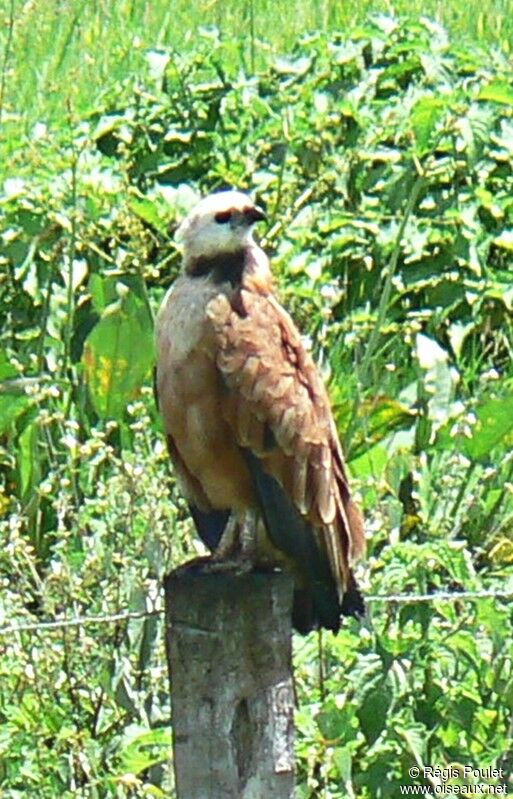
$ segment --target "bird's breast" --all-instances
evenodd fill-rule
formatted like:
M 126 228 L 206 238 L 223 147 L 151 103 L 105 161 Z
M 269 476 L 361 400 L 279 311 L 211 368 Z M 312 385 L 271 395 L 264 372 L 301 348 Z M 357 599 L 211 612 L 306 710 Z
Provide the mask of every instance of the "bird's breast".
M 249 473 L 233 434 L 223 416 L 224 389 L 216 364 L 216 346 L 210 322 L 206 316 L 206 305 L 220 290 L 204 280 L 180 278 L 165 299 L 157 319 L 157 391 L 167 433 L 172 437 L 175 446 L 189 473 L 198 481 L 213 507 L 243 510 L 254 505 L 254 495 Z

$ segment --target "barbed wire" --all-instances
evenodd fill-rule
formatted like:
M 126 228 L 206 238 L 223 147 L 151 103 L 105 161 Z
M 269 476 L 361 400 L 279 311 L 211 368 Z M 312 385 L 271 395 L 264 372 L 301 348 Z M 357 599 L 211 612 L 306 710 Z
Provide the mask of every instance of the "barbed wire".
M 369 595 L 364 597 L 366 603 L 373 602 L 396 604 L 404 604 L 440 601 L 455 601 L 463 599 L 479 599 L 493 598 L 504 599 L 513 598 L 513 588 L 509 589 L 485 589 L 478 591 L 444 591 L 419 594 L 403 594 Z
M 4 627 L 0 627 L 0 637 L 21 632 L 49 631 L 67 628 L 87 626 L 87 625 L 112 623 L 137 619 L 144 619 L 156 616 L 161 616 L 164 612 L 163 608 L 149 611 L 124 611 L 113 614 L 104 614 L 58 619 L 54 619 L 41 622 L 25 622 L 12 624 Z
M 164 615 L 164 608 L 141 611 L 123 611 L 113 614 L 102 614 L 69 618 L 55 619 L 39 622 L 23 622 L 11 624 L 0 628 L 0 637 L 26 632 L 50 631 L 68 628 L 81 627 L 96 624 L 107 624 L 158 617 Z M 445 602 L 452 602 L 464 600 L 499 599 L 513 599 L 513 588 L 511 589 L 486 589 L 478 591 L 444 591 L 420 594 L 378 594 L 365 596 L 365 604 L 411 604 Z

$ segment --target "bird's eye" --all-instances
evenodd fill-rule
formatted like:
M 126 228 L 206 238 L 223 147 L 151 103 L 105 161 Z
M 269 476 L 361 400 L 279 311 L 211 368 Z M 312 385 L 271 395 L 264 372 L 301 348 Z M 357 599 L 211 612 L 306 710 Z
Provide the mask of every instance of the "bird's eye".
M 232 212 L 230 211 L 226 211 L 222 212 L 218 212 L 215 216 L 215 219 L 217 223 L 221 224 L 225 224 L 229 222 L 230 221 L 232 216 Z

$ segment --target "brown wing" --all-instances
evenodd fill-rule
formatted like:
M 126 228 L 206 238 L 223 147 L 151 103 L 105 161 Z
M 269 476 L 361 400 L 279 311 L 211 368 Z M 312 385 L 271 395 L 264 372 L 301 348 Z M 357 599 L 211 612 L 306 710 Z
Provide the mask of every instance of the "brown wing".
M 294 323 L 272 295 L 263 295 L 242 289 L 233 306 L 224 295 L 216 296 L 207 307 L 207 314 L 213 325 L 218 347 L 217 365 L 229 390 L 222 410 L 240 446 L 250 449 L 262 464 L 264 470 L 277 480 L 302 516 L 311 523 L 320 549 L 326 553 L 341 599 L 350 579 L 349 561 L 364 551 L 364 534 L 361 516 L 351 497 L 343 458 L 326 391 L 315 364 L 304 347 Z

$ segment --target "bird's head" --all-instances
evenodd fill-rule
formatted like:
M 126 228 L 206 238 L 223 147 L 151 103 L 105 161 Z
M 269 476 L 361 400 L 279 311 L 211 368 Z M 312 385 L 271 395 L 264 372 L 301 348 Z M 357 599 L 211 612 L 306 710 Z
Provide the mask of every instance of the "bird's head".
M 255 223 L 266 218 L 264 211 L 256 205 L 248 195 L 238 191 L 224 191 L 208 195 L 199 202 L 181 223 L 175 235 L 176 242 L 183 244 L 185 260 L 216 256 L 217 254 L 237 252 L 253 242 L 252 229 Z

